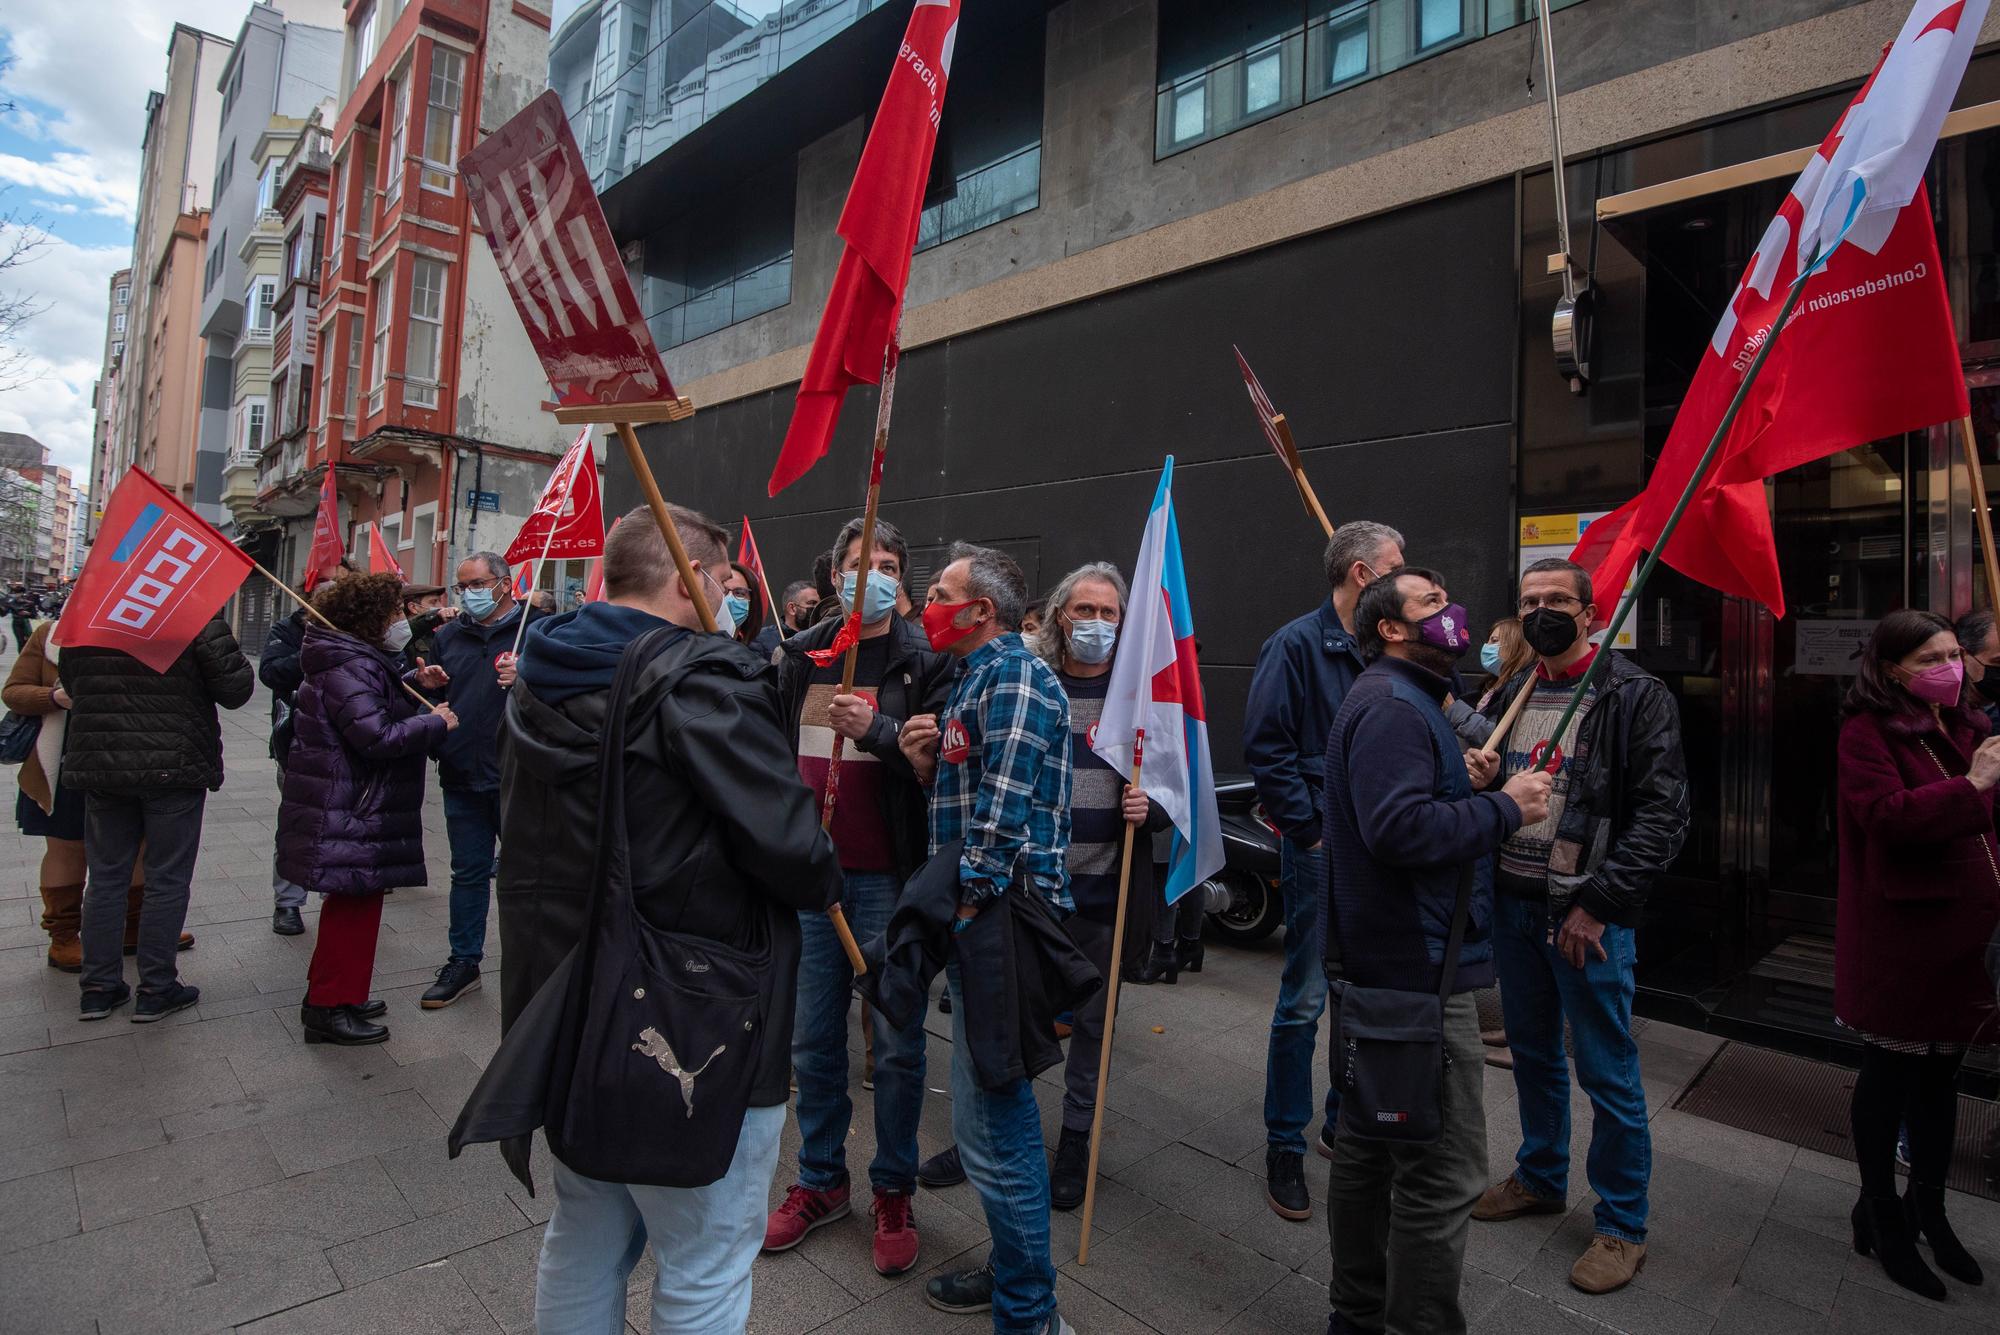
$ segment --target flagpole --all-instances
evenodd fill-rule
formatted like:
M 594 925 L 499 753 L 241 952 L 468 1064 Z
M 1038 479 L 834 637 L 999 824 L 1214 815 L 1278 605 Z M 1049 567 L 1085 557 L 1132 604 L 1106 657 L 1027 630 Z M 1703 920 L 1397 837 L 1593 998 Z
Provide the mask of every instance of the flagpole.
M 1603 650 L 1596 654 L 1581 678 L 1550 735 L 1552 740 L 1561 738 L 1610 655 L 1609 646 L 1615 642 L 1643 587 L 1657 565 L 1677 526 L 1719 454 L 1753 386 L 1801 298 L 1806 285 L 1818 267 L 1820 258 L 1816 250 L 1812 259 L 1804 263 L 1766 337 L 1755 356 L 1682 493 L 1634 578 L 1631 596 L 1621 597 L 1603 637 Z M 1562 759 L 1558 748 L 1551 744 L 1545 759 L 1552 774 L 1559 767 Z
M 561 521 L 562 512 L 572 496 L 576 478 L 582 467 L 596 467 L 594 454 L 586 444 L 586 451 L 589 455 L 587 463 L 580 460 L 578 468 L 572 470 L 566 481 L 561 499 L 552 518 L 542 554 L 535 563 L 529 594 L 531 601 L 534 591 L 534 584 L 538 579 L 540 565 L 546 562 Z M 521 619 L 511 653 L 513 658 L 518 659 L 523 641 L 532 603 L 524 600 Z
M 1979 458 L 1977 441 L 1970 416 L 1960 418 L 1957 424 L 1971 491 L 1971 507 L 1978 533 L 1987 580 L 1989 600 L 1996 613 L 2000 615 L 2000 556 L 1996 556 L 1995 540 L 1988 506 L 1982 466 Z
M 621 420 L 614 424 L 628 459 L 689 596 L 695 607 L 703 629 L 711 634 L 717 631 L 717 623 L 694 569 L 631 423 Z
M 774 625 L 779 624 L 769 584 L 764 571 L 760 547 L 756 552 L 756 569 L 764 600 L 766 616 L 772 619 Z M 750 533 L 750 522 L 746 513 L 744 517 L 744 531 L 746 538 Z
M 306 598 L 277 576 L 245 553 L 245 558 L 250 560 L 253 568 L 296 601 L 308 613 L 329 629 L 339 631 L 337 627 Z M 435 704 L 399 676 L 398 683 L 415 700 L 427 710 L 434 710 Z
M 1480 748 L 1487 754 L 1495 754 L 1516 722 L 1526 702 L 1534 693 L 1535 682 L 1531 674 L 1505 712 L 1493 731 Z
M 1323 509 L 1310 482 L 1306 476 L 1294 437 L 1284 413 L 1273 415 L 1272 423 L 1285 442 L 1287 464 L 1309 514 L 1319 522 L 1327 539 L 1333 538 L 1335 527 Z
M 1088 1260 L 1098 1174 L 1103 1115 L 1108 1099 L 1108 1087 L 1133 853 L 1137 827 L 1126 822 L 1105 1000 L 1105 1018 L 1098 1062 L 1097 1084 L 1090 1136 L 1085 1195 L 1083 1200 L 1078 1265 L 1086 1265 Z M 1140 787 L 1145 729 L 1135 727 L 1130 788 Z

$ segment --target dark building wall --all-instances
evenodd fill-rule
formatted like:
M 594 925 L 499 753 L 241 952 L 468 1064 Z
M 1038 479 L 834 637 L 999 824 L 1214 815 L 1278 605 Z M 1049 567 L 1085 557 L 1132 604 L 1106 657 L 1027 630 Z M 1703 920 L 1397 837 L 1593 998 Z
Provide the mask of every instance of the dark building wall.
M 1309 475 L 1332 519 L 1380 519 L 1405 531 L 1411 560 L 1442 569 L 1478 624 L 1501 613 L 1511 580 L 1511 450 L 1516 368 L 1515 185 L 1509 180 L 913 351 L 901 366 L 882 510 L 919 549 L 959 539 L 1005 543 L 1020 555 L 1038 592 L 1084 560 L 1109 559 L 1130 570 L 1163 455 L 1177 455 L 1176 494 L 1218 768 L 1239 768 L 1242 701 L 1259 646 L 1274 629 L 1325 597 L 1320 535 L 1259 433 L 1229 349 L 1239 343 L 1299 436 Z M 813 558 L 862 504 L 876 401 L 872 388 L 850 393 L 829 458 L 777 499 L 765 499 L 765 483 L 792 410 L 794 386 L 708 408 L 682 425 L 641 429 L 648 456 L 666 495 L 733 526 L 748 510 L 774 587 L 809 574 Z M 640 503 L 635 481 L 614 450 L 607 486 L 615 510 Z

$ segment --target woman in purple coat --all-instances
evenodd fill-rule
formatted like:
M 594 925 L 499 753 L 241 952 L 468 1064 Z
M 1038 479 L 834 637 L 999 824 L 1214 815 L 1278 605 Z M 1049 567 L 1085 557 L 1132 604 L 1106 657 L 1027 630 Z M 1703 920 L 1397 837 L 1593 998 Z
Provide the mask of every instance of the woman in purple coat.
M 2000 838 L 1996 838 L 1994 788 L 2000 781 L 2000 738 L 1989 738 L 1986 716 L 1965 706 L 1962 649 L 1945 617 L 1905 608 L 1881 620 L 1865 650 L 1846 702 L 1838 755 L 1839 884 L 1836 935 L 1835 1017 L 1866 1040 L 1850 1112 L 1863 1193 L 1852 1214 L 1854 1247 L 1862 1256 L 1877 1252 L 1887 1273 L 1902 1287 L 1941 1301 L 1947 1290 L 1915 1248 L 1918 1237 L 1928 1238 L 1937 1267 L 1968 1285 L 1981 1283 L 1982 1270 L 1957 1239 L 1945 1215 L 1944 1185 L 1955 1136 L 1957 1072 L 1968 1045 L 1994 1038 L 1995 994 L 1984 960 L 2000 916 Z M 1911 1168 L 1908 1194 L 1896 1200 L 1894 1157 L 1899 1124 L 1907 1126 Z
M 458 722 L 447 705 L 424 710 L 399 683 L 398 656 L 410 633 L 401 606 L 401 580 L 389 574 L 342 578 L 317 591 L 312 605 L 332 626 L 308 620 L 300 656 L 305 680 L 298 693 L 279 820 L 278 865 L 280 875 L 325 897 L 301 1017 L 306 1042 L 351 1045 L 385 1041 L 388 1028 L 371 1022 L 387 1005 L 368 997 L 384 895 L 393 888 L 426 884 L 422 831 L 425 758 Z

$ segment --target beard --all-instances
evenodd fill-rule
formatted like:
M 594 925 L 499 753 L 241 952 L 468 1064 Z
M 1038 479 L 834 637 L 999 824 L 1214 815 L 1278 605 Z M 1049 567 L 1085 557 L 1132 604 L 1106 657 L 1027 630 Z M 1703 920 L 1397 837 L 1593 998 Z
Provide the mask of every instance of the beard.
M 1450 678 L 1460 655 L 1419 641 L 1408 643 L 1408 660 L 1441 678 Z

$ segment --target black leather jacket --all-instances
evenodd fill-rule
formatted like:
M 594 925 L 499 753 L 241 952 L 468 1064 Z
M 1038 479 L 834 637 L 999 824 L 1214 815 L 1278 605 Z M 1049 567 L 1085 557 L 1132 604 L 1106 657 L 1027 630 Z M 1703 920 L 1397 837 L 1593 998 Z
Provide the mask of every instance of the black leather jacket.
M 1683 845 L 1691 813 L 1677 704 L 1665 684 L 1618 653 L 1609 652 L 1598 700 L 1582 724 L 1575 760 L 1577 778 L 1556 833 L 1556 864 L 1566 844 L 1580 850 L 1575 874 L 1548 873 L 1551 916 L 1565 913 L 1573 901 L 1603 922 L 1636 927 L 1656 877 L 1670 865 Z M 1534 672 L 1532 667 L 1506 683 L 1487 704 L 1484 716 L 1497 721 Z

